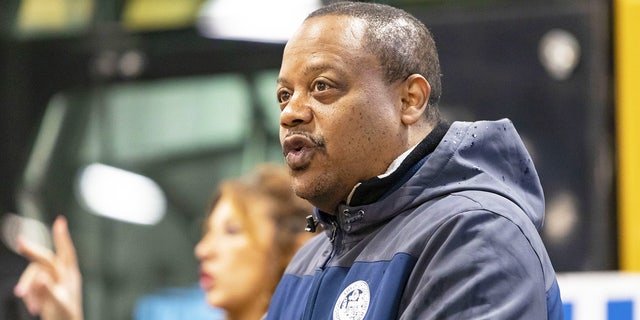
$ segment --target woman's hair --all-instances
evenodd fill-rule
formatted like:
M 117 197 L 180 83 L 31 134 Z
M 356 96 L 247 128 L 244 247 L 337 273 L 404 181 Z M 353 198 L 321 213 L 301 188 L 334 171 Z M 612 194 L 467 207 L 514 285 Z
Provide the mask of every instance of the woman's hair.
M 287 167 L 269 163 L 259 165 L 253 173 L 242 177 L 223 181 L 215 193 L 208 209 L 208 215 L 212 213 L 214 207 L 221 198 L 230 201 L 238 217 L 251 238 L 255 241 L 256 227 L 261 228 L 250 221 L 257 214 L 264 212 L 273 222 L 275 229 L 274 243 L 269 244 L 273 257 L 274 276 L 273 290 L 291 259 L 298 248 L 299 243 L 297 239 L 299 234 L 305 232 L 306 222 L 305 218 L 313 212 L 313 208 L 311 204 L 295 195 L 291 187 L 290 178 Z

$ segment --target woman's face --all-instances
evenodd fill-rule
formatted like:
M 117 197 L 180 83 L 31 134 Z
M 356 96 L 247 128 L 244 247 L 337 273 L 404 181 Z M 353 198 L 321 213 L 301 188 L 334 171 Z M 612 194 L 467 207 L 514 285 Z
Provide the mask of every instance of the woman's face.
M 248 219 L 241 219 L 238 213 L 230 201 L 222 196 L 215 206 L 206 223 L 205 234 L 195 248 L 195 255 L 201 262 L 200 285 L 206 292 L 207 302 L 211 305 L 222 308 L 230 312 L 244 308 L 248 305 L 255 304 L 258 299 L 267 298 L 267 303 L 271 294 L 270 281 L 275 277 L 268 267 L 274 265 L 270 252 L 275 233 L 275 227 L 273 221 L 265 214 L 266 210 L 250 213 Z M 258 204 L 252 208 L 262 208 Z

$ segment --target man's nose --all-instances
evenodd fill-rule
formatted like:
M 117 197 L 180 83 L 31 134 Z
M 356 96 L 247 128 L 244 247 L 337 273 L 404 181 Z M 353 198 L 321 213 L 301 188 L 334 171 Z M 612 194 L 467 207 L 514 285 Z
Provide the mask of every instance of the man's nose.
M 284 128 L 291 128 L 303 124 L 308 123 L 312 120 L 313 114 L 307 98 L 300 94 L 294 94 L 281 112 L 280 117 L 280 126 Z

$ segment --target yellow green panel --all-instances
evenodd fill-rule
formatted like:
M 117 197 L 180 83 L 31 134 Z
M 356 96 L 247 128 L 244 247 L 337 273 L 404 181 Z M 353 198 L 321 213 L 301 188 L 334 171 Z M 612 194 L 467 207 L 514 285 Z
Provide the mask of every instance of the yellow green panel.
M 640 271 L 640 0 L 615 0 L 614 5 L 614 24 L 616 91 L 616 125 L 617 129 L 619 214 L 620 268 L 627 271 Z
M 193 25 L 202 2 L 202 0 L 130 0 L 126 2 L 123 14 L 123 23 L 126 28 L 130 30 L 155 30 L 179 28 Z
M 72 31 L 76 29 L 83 28 L 88 25 L 92 18 L 94 2 L 93 0 L 21 0 L 19 4 L 16 22 L 17 31 L 19 35 L 39 33 L 49 33 L 53 34 L 63 32 Z

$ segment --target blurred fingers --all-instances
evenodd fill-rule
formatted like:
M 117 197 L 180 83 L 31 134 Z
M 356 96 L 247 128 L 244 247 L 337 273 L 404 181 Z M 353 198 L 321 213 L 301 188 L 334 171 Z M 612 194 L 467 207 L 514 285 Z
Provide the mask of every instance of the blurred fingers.
M 35 316 L 40 314 L 43 306 L 40 299 L 34 294 L 30 294 L 23 297 L 22 298 L 23 301 L 27 309 L 30 314 Z
M 54 279 L 58 279 L 59 274 L 58 273 L 59 271 L 56 265 L 56 256 L 52 251 L 45 247 L 27 239 L 21 236 L 19 236 L 17 240 L 17 245 L 19 253 L 28 259 L 33 263 L 39 264 L 43 268 L 49 272 Z
M 63 216 L 58 216 L 54 222 L 53 227 L 53 235 L 54 241 L 58 255 L 62 262 L 68 267 L 77 268 L 77 257 L 76 250 L 74 245 L 68 228 L 68 224 L 66 218 Z
M 22 298 L 29 292 L 36 274 L 38 272 L 36 264 L 31 263 L 23 272 L 18 282 L 14 288 L 14 294 L 18 297 Z
M 33 315 L 40 314 L 46 301 L 51 301 L 53 297 L 53 287 L 55 285 L 49 272 L 45 271 L 40 265 L 33 263 L 26 268 L 14 289 L 14 294 L 23 300 L 29 312 Z

